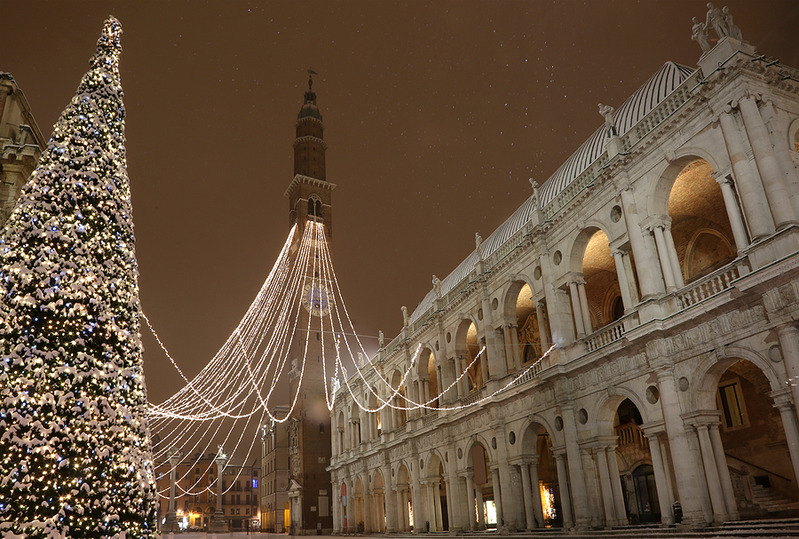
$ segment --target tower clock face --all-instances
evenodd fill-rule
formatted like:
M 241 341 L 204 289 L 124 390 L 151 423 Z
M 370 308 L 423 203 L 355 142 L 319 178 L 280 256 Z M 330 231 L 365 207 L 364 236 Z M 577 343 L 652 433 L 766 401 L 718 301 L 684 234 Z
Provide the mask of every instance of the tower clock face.
M 327 315 L 329 312 L 329 303 L 328 292 L 326 288 L 323 284 L 317 282 L 306 284 L 303 290 L 302 306 L 312 315 L 317 316 Z

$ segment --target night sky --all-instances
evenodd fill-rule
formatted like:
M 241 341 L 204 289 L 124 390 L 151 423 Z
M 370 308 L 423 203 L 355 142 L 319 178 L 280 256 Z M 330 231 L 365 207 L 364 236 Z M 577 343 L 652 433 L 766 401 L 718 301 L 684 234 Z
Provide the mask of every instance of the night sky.
M 236 325 L 265 278 L 288 233 L 288 200 L 282 196 L 293 175 L 294 124 L 307 86 L 307 68 L 318 72 L 314 85 L 326 127 L 328 180 L 338 185 L 333 194 L 333 259 L 351 316 L 368 349 L 376 349 L 378 329 L 390 339 L 402 328 L 401 305 L 412 311 L 430 288 L 432 273 L 444 278 L 473 249 L 475 231 L 485 238 L 530 195 L 529 177 L 543 183 L 603 121 L 596 108 L 600 102 L 617 107 L 668 60 L 694 67 L 702 51 L 691 39 L 691 17 L 706 18 L 704 1 L 518 1 L 178 2 L 0 1 L 0 70 L 10 72 L 23 90 L 46 137 L 86 71 L 105 17 L 113 13 L 123 26 L 121 70 L 127 113 L 128 168 L 132 186 L 142 307 L 186 374 L 194 374 L 210 359 Z M 726 1 L 743 36 L 762 53 L 799 68 L 799 1 Z M 146 376 L 151 400 L 161 402 L 180 387 L 180 378 L 144 328 Z

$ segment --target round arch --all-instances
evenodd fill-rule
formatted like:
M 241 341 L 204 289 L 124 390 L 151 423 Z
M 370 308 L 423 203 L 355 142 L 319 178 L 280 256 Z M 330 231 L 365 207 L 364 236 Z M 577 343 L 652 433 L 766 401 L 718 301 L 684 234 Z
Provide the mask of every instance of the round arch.
M 699 147 L 687 147 L 677 152 L 674 159 L 661 165 L 662 169 L 653 176 L 657 178 L 649 188 L 647 195 L 647 216 L 667 215 L 669 198 L 673 185 L 682 170 L 689 164 L 697 160 L 705 160 L 714 171 L 720 170 L 716 159 L 710 153 Z
M 744 347 L 726 347 L 716 355 L 709 355 L 700 362 L 695 371 L 694 381 L 697 389 L 692 393 L 692 403 L 695 409 L 716 409 L 715 393 L 722 375 L 731 365 L 742 359 L 748 361 L 757 367 L 767 379 L 773 392 L 780 389 L 784 386 L 782 379 L 785 375 L 774 370 L 774 363 L 767 360 L 755 351 Z

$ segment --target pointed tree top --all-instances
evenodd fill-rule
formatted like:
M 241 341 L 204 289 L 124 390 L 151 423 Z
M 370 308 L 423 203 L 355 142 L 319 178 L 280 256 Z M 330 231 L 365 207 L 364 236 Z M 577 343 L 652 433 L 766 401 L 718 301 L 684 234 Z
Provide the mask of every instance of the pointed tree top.
M 97 61 L 113 64 L 114 68 L 118 62 L 122 48 L 121 43 L 122 28 L 120 23 L 114 16 L 109 16 L 104 23 L 102 31 L 97 43 L 97 50 L 95 54 L 92 58 L 91 64 L 94 68 Z

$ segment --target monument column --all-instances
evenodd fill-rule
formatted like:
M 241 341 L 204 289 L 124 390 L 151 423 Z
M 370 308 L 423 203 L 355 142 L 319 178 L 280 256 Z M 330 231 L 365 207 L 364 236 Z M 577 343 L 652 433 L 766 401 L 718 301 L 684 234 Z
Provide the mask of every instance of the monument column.
M 222 485 L 222 480 L 223 472 L 228 458 L 220 444 L 215 460 L 217 465 L 217 488 L 216 511 L 212 519 L 209 527 L 209 531 L 214 532 L 228 532 L 228 526 L 227 522 L 224 518 L 224 513 L 222 509 L 222 498 L 223 494 Z

